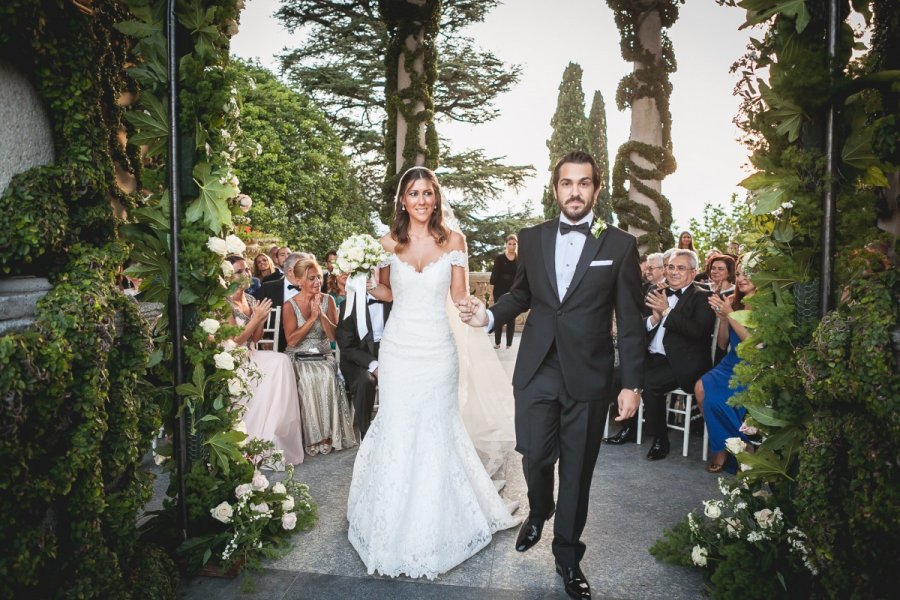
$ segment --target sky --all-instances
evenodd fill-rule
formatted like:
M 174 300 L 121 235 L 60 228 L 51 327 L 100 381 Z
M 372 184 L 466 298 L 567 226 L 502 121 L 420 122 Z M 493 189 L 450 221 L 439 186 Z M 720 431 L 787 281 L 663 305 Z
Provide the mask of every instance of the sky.
M 491 122 L 475 126 L 450 122 L 437 122 L 439 134 L 449 139 L 455 151 L 480 147 L 490 156 L 504 157 L 507 164 L 532 164 L 538 173 L 518 192 L 510 190 L 504 199 L 515 207 L 530 206 L 540 213 L 540 199 L 549 176 L 550 159 L 546 145 L 551 133 L 550 121 L 555 110 L 561 76 L 569 61 L 580 63 L 584 73 L 582 81 L 587 111 L 595 90 L 600 90 L 606 103 L 609 152 L 611 164 L 619 146 L 629 139 L 630 113 L 617 111 L 614 94 L 621 78 L 633 69 L 620 57 L 620 36 L 611 11 L 603 0 L 507 0 L 489 14 L 484 22 L 470 27 L 464 32 L 505 62 L 522 65 L 521 81 L 494 103 L 502 114 Z M 700 218 L 705 203 L 726 206 L 733 194 L 745 195 L 737 183 L 747 176 L 747 149 L 737 141 L 740 132 L 732 122 L 738 111 L 739 99 L 732 94 L 738 76 L 729 73 L 730 65 L 743 54 L 752 31 L 737 31 L 746 16 L 743 10 L 718 6 L 714 0 L 691 0 L 680 7 L 680 17 L 669 32 L 679 70 L 672 75 L 673 150 L 679 168 L 662 182 L 662 191 L 671 201 L 675 225 L 684 229 L 692 217 Z M 263 65 L 278 70 L 274 56 L 284 48 L 296 46 L 300 37 L 288 34 L 273 16 L 280 0 L 249 0 L 241 17 L 240 33 L 232 39 L 232 53 L 243 58 L 258 58 Z

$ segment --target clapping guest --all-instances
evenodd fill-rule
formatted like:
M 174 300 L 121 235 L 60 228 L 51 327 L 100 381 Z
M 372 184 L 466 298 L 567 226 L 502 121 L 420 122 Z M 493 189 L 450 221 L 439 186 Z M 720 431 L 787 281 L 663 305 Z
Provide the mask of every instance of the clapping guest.
M 647 256 L 647 269 L 646 282 L 642 289 L 645 296 L 652 289 L 660 289 L 665 287 L 665 269 L 662 253 L 652 253 Z
M 293 275 L 300 292 L 284 303 L 282 312 L 287 345 L 285 352 L 292 355 L 300 401 L 307 454 L 328 454 L 333 449 L 339 450 L 356 445 L 350 408 L 343 385 L 339 381 L 336 362 L 331 350 L 331 341 L 335 339 L 335 328 L 339 317 L 333 298 L 321 292 L 322 270 L 314 258 L 306 258 L 293 265 Z
M 506 237 L 505 252 L 499 255 L 495 259 L 490 278 L 491 304 L 496 303 L 499 297 L 510 291 L 516 273 L 518 254 L 518 238 L 516 234 L 511 234 Z M 515 318 L 514 320 L 504 323 L 495 323 L 494 330 L 495 343 L 494 348 L 499 350 L 504 324 L 506 327 L 506 348 L 509 349 L 512 345 L 515 329 Z
M 712 473 L 719 473 L 724 469 L 733 472 L 736 466 L 733 462 L 726 467 L 725 440 L 731 437 L 740 437 L 747 441 L 747 437 L 740 429 L 746 412 L 746 408 L 730 406 L 728 402 L 733 395 L 743 390 L 742 386 L 730 387 L 735 366 L 741 361 L 737 354 L 737 345 L 751 335 L 746 326 L 738 322 L 734 316 L 735 311 L 746 309 L 744 301 L 755 293 L 756 289 L 743 270 L 739 268 L 736 274 L 736 291 L 733 296 L 724 298 L 712 294 L 709 299 L 709 304 L 721 319 L 717 334 L 717 345 L 723 351 L 730 346 L 728 352 L 717 366 L 703 375 L 695 386 L 694 393 L 706 421 L 712 458 L 707 470 Z
M 337 254 L 336 250 L 328 250 L 324 257 L 324 267 L 322 292 L 330 294 L 332 286 L 332 279 L 334 272 L 334 262 L 337 258 Z
M 300 253 L 293 253 L 287 256 L 284 263 L 286 269 L 283 277 L 263 283 L 255 295 L 257 299 L 269 298 L 272 302 L 273 306 L 281 306 L 299 292 L 299 287 L 296 282 L 292 271 L 294 265 L 307 255 Z M 282 310 L 282 316 L 279 327 L 279 339 L 278 348 L 284 350 L 287 346 L 287 342 L 284 331 L 284 315 Z
M 348 279 L 348 273 L 340 273 L 332 275 L 332 280 L 333 284 L 328 293 L 334 300 L 339 310 L 347 298 L 346 284 Z
M 233 339 L 235 343 L 249 348 L 252 367 L 260 376 L 248 381 L 249 387 L 245 396 L 239 401 L 247 407 L 243 417 L 248 435 L 274 442 L 283 452 L 287 463 L 296 464 L 303 462 L 303 450 L 301 428 L 301 417 L 296 384 L 290 359 L 282 353 L 256 350 L 255 343 L 261 338 L 263 327 L 271 307 L 271 301 L 267 299 L 259 301 L 245 292 L 244 287 L 249 280 L 249 271 L 245 260 L 239 256 L 230 256 L 226 258 L 233 264 L 234 279 L 238 284 L 237 290 L 228 298 L 232 311 L 227 323 L 243 328 Z
M 707 271 L 709 274 L 709 279 L 708 286 L 711 292 L 720 296 L 720 297 L 729 296 L 734 293 L 735 285 L 735 261 L 730 256 L 724 255 L 719 255 L 710 259 L 707 264 Z

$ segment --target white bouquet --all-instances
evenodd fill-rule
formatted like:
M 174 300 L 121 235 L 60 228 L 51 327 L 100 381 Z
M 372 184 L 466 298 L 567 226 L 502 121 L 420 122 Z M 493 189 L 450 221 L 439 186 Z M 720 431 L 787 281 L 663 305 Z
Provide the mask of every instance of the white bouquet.
M 367 327 L 365 315 L 366 305 L 366 281 L 372 269 L 386 262 L 389 255 L 383 248 L 378 240 L 367 234 L 358 234 L 347 239 L 339 246 L 334 264 L 334 274 L 346 274 L 350 276 L 346 285 L 347 290 L 346 305 L 344 315 L 345 319 L 354 312 L 355 307 L 357 329 L 360 339 L 364 338 L 367 332 Z
M 361 275 L 367 275 L 370 270 L 387 260 L 388 254 L 383 248 L 378 240 L 367 234 L 358 234 L 350 237 L 342 242 L 337 251 L 337 255 L 334 265 L 335 274 Z

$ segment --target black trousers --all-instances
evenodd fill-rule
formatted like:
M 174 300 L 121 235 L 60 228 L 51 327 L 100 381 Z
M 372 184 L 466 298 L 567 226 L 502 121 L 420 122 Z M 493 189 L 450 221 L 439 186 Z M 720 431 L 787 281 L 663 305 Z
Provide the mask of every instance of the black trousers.
M 523 468 L 528 490 L 529 518 L 548 519 L 555 506 L 556 514 L 554 525 L 553 552 L 557 560 L 564 566 L 577 566 L 585 553 L 585 546 L 580 539 L 586 522 L 592 476 L 601 441 L 603 424 L 603 404 L 599 402 L 577 402 L 566 393 L 558 358 L 554 348 L 526 387 L 514 390 L 515 404 L 516 450 L 523 455 Z M 554 473 L 557 459 L 559 463 L 559 490 L 556 504 L 553 499 Z
M 642 396 L 644 404 L 645 428 L 646 435 L 657 437 L 667 437 L 665 394 L 679 387 L 675 374 L 666 356 L 649 352 L 645 360 L 645 386 Z M 694 390 L 684 390 L 690 393 Z
M 372 419 L 372 414 L 376 395 L 377 381 L 374 375 L 366 368 L 355 366 L 341 370 L 347 382 L 347 386 L 355 414 L 355 422 L 360 433 L 360 439 L 364 438 Z M 380 345 L 376 342 L 376 357 Z

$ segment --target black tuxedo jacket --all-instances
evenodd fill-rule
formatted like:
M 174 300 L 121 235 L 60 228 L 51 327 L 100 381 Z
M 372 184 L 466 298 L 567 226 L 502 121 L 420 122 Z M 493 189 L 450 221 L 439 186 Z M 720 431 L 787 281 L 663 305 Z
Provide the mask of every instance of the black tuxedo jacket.
M 336 329 L 336 338 L 340 353 L 340 366 L 346 378 L 353 367 L 361 368 L 367 370 L 371 362 L 377 359 L 374 343 L 371 320 L 368 309 L 366 310 L 367 334 L 361 341 L 358 333 L 356 311 L 352 310 L 350 315 L 345 319 L 347 304 L 346 300 L 340 308 L 338 325 Z M 383 306 L 384 322 L 386 323 L 390 313 L 392 304 L 386 302 Z
M 712 335 L 716 320 L 714 311 L 709 307 L 708 298 L 712 293 L 695 284 L 687 288 L 665 320 L 665 332 L 663 343 L 668 361 L 682 390 L 691 393 L 696 382 L 705 372 L 712 368 L 711 349 Z M 659 324 L 647 333 L 648 340 L 652 340 L 659 328 Z
M 642 320 L 641 276 L 635 237 L 611 225 L 597 238 L 588 233 L 568 291 L 561 302 L 558 295 L 555 268 L 555 250 L 559 218 L 520 231 L 519 237 L 519 257 L 516 274 L 511 290 L 491 308 L 496 323 L 507 322 L 526 310 L 531 309 L 524 329 L 513 378 L 513 388 L 522 389 L 530 382 L 555 343 L 560 361 L 565 387 L 570 396 L 579 401 L 602 401 L 612 384 L 614 354 L 611 327 L 614 309 L 616 315 L 622 386 L 626 388 L 643 387 L 643 365 L 646 352 L 645 331 Z
M 284 351 L 287 345 L 286 338 L 284 331 L 284 309 L 282 306 L 284 303 L 284 278 L 262 283 L 256 292 L 255 297 L 260 300 L 266 298 L 270 299 L 273 307 L 282 307 L 282 317 L 279 326 L 279 345 L 280 351 Z

